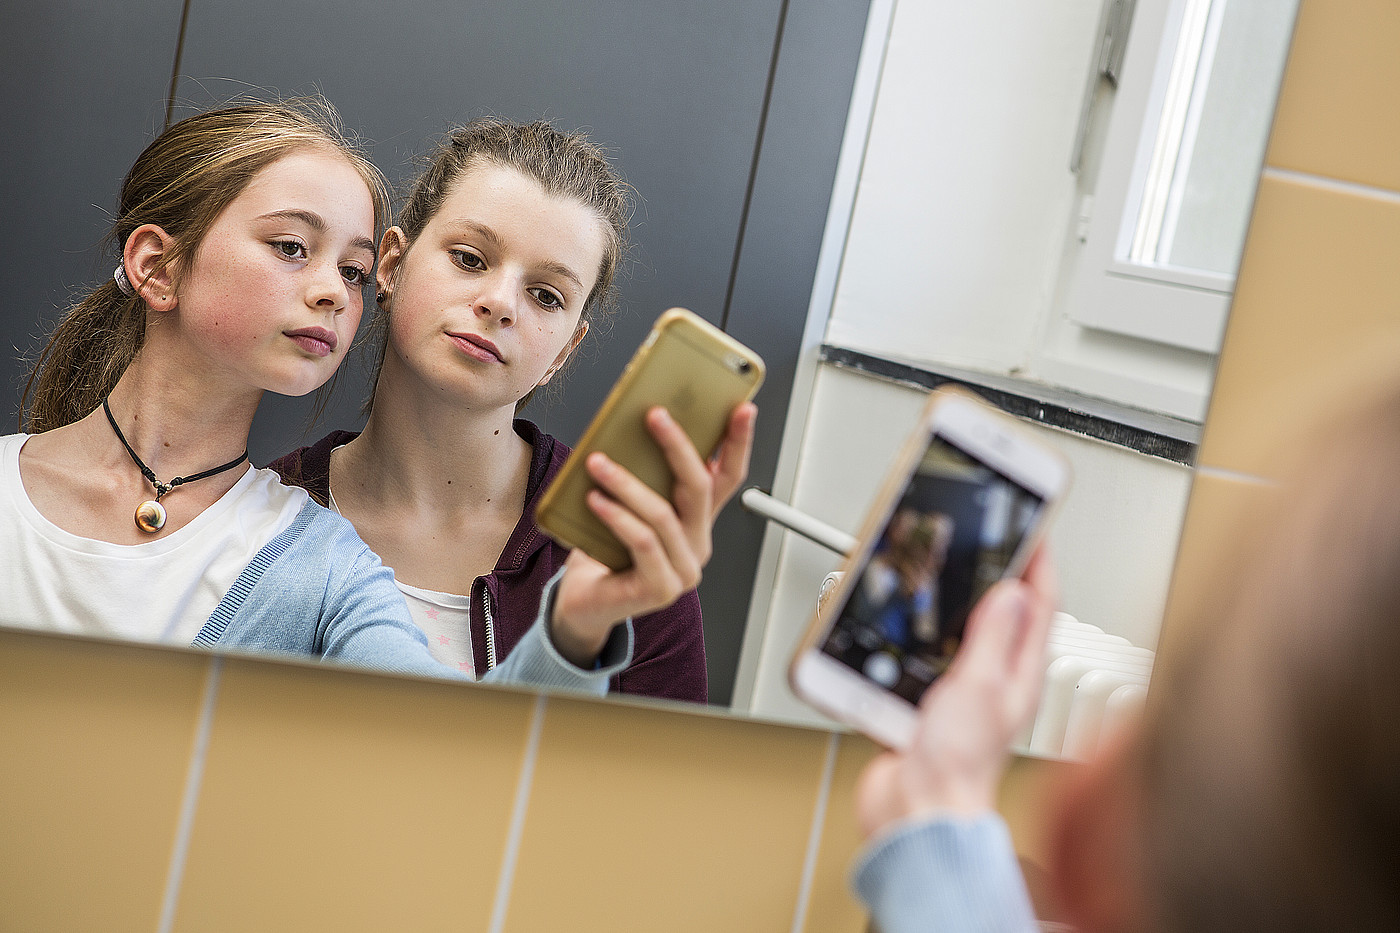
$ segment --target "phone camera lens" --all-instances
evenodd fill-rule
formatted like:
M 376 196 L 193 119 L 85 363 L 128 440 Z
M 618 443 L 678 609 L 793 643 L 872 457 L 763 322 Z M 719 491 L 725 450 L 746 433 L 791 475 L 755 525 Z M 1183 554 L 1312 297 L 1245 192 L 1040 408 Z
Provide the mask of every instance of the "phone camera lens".
M 739 359 L 736 364 L 736 368 L 740 374 L 747 375 L 752 369 L 752 364 L 747 360 L 743 359 Z

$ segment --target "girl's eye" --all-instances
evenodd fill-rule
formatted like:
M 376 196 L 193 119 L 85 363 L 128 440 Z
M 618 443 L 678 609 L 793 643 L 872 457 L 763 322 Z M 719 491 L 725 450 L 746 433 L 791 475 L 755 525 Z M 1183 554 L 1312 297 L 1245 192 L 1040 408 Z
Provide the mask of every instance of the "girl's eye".
M 349 283 L 357 287 L 363 287 L 367 280 L 368 273 L 363 269 L 357 266 L 351 265 L 341 267 L 341 273 L 344 279 Z
M 449 251 L 455 263 L 465 269 L 473 271 L 479 271 L 485 268 L 484 259 L 475 253 L 466 250 L 454 249 Z
M 564 305 L 562 299 L 555 293 L 542 287 L 537 287 L 530 290 L 531 294 L 541 306 L 549 310 L 555 310 L 562 309 Z
M 281 258 L 292 260 L 303 260 L 307 258 L 307 250 L 305 244 L 297 240 L 281 240 L 272 242 L 273 248 Z

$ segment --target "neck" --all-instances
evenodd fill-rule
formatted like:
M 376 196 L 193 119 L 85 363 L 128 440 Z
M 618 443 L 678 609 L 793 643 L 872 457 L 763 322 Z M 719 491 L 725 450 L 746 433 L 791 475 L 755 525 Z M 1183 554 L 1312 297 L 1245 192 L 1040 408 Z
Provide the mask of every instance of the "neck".
M 479 410 L 466 407 L 458 401 L 410 389 L 408 379 L 381 379 L 365 430 L 342 451 L 344 470 L 332 474 L 337 489 L 345 488 L 342 478 L 354 477 L 356 491 L 382 503 L 394 501 L 411 508 L 419 506 L 441 511 L 473 510 L 491 504 L 496 508 L 521 506 L 531 457 L 531 447 L 513 431 L 514 407 Z
M 124 374 L 108 398 L 112 415 L 133 452 L 164 482 L 176 476 L 194 474 L 232 460 L 245 451 L 261 391 L 252 389 L 240 394 L 229 393 L 223 385 L 212 386 L 205 380 L 175 375 L 143 360 L 141 353 Z M 110 431 L 105 414 L 98 412 L 102 430 Z M 121 446 L 113 431 L 111 443 Z

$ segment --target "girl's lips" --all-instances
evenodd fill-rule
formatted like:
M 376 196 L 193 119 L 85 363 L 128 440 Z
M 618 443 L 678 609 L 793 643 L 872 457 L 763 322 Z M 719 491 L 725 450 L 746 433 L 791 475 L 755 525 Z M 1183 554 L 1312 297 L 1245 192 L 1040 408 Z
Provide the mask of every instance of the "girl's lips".
M 283 333 L 305 351 L 316 356 L 325 357 L 333 353 L 337 345 L 337 337 L 333 331 L 318 327 L 309 327 Z
M 447 333 L 453 342 L 468 356 L 483 362 L 505 362 L 495 344 L 485 338 L 473 334 L 463 333 Z

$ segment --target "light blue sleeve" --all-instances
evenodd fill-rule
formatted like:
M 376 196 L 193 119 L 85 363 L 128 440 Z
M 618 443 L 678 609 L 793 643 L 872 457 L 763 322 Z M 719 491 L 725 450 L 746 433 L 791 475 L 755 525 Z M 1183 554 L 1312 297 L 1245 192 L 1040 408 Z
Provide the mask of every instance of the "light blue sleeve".
M 453 679 L 471 679 L 438 661 L 431 655 L 425 634 L 413 623 L 402 594 L 394 583 L 393 574 L 372 551 L 362 545 L 352 560 L 337 566 L 328 585 L 322 610 L 321 658 L 325 660 L 390 672 Z
M 363 543 L 347 520 L 309 500 L 290 526 L 259 551 L 230 588 L 194 640 L 194 646 L 247 652 L 318 656 L 322 659 L 381 671 L 469 681 L 470 676 L 438 662 L 432 655 L 423 632 L 414 624 L 390 569 Z M 593 670 L 578 669 L 559 654 L 548 634 L 548 621 L 562 570 L 545 587 L 535 623 L 507 658 L 484 679 L 489 682 L 604 695 L 610 678 L 629 665 L 633 651 L 633 633 L 630 620 L 614 628 Z
M 340 584 L 331 588 L 326 603 L 327 623 L 323 659 L 399 673 L 467 680 L 472 678 L 433 659 L 425 634 L 411 621 L 408 609 L 391 573 L 367 547 L 345 571 Z M 536 621 L 507 657 L 481 679 L 486 683 L 516 685 L 601 696 L 607 693 L 610 678 L 630 664 L 633 648 L 633 634 L 630 620 L 614 628 L 594 669 L 577 668 L 560 654 L 548 634 L 548 622 L 562 569 L 545 585 Z
M 852 874 L 853 889 L 869 908 L 876 926 L 884 933 L 965 933 L 1036 933 L 1038 928 L 1006 824 L 994 813 L 971 819 L 944 817 L 905 823 L 876 840 L 860 855 Z
M 565 571 L 562 567 L 548 582 L 542 592 L 536 621 L 503 661 L 483 676 L 483 683 L 522 684 L 602 696 L 607 693 L 610 678 L 623 670 L 630 664 L 634 648 L 634 634 L 631 619 L 614 627 L 603 647 L 596 666 L 588 670 L 578 668 L 561 655 L 548 634 L 548 621 L 552 613 L 558 584 Z

